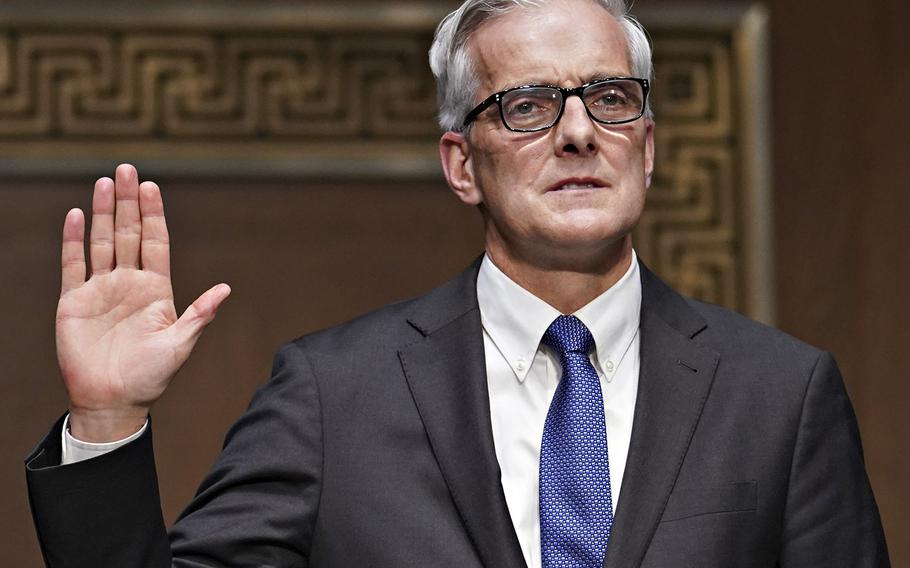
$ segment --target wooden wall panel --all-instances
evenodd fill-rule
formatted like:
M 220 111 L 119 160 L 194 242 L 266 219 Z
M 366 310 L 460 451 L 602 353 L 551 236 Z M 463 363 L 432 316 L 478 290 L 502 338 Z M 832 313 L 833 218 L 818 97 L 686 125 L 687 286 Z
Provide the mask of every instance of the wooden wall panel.
M 125 10 L 119 3 L 97 1 L 61 10 L 52 22 L 27 3 L 0 6 L 0 153 L 9 158 L 0 164 L 0 176 L 61 175 L 94 172 L 100 162 L 116 154 L 180 177 L 293 176 L 299 179 L 439 179 L 434 82 L 426 61 L 434 27 L 447 11 L 447 6 L 412 2 L 393 9 L 376 4 L 264 2 L 251 12 L 248 5 L 229 3 L 194 5 L 171 0 Z M 654 271 L 687 294 L 736 309 L 765 321 L 773 320 L 768 193 L 765 44 L 767 15 L 760 7 L 733 6 L 712 14 L 690 9 L 643 13 L 655 45 L 655 64 L 667 87 L 655 90 L 651 101 L 661 126 L 656 131 L 657 167 L 645 214 L 635 233 L 636 249 Z
M 910 376 L 906 359 L 910 338 L 910 146 L 910 33 L 910 5 L 896 0 L 883 0 L 862 5 L 844 0 L 795 2 L 771 1 L 773 38 L 775 175 L 774 182 L 778 323 L 783 329 L 832 351 L 840 364 L 860 421 L 867 465 L 882 515 L 894 566 L 910 566 L 910 456 L 905 449 L 910 436 Z

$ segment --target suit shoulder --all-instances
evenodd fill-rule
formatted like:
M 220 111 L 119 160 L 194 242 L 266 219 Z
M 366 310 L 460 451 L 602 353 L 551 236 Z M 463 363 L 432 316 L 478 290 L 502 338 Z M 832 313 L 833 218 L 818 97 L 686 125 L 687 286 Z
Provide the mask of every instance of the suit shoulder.
M 388 365 L 402 344 L 415 340 L 418 334 L 407 322 L 407 312 L 415 299 L 389 304 L 328 328 L 312 331 L 282 345 L 276 353 L 272 362 L 272 383 L 279 375 L 294 384 L 304 377 L 332 377 L 335 384 L 360 376 L 369 376 L 368 369 Z
M 385 305 L 345 322 L 301 336 L 289 344 L 297 349 L 320 352 L 332 352 L 340 347 L 361 354 L 367 352 L 394 351 L 421 338 L 425 335 L 477 309 L 476 290 L 476 279 L 480 263 L 480 257 L 472 265 L 448 281 L 419 296 Z
M 302 335 L 287 343 L 281 350 L 326 352 L 342 347 L 350 349 L 362 349 L 369 345 L 381 344 L 394 341 L 398 343 L 412 335 L 415 331 L 407 322 L 407 315 L 418 298 L 413 298 L 391 303 L 369 311 L 346 321 Z
M 721 353 L 735 354 L 740 357 L 751 360 L 757 359 L 766 361 L 769 365 L 776 366 L 776 363 L 813 367 L 826 352 L 781 330 L 751 319 L 733 310 L 713 304 L 692 299 L 686 298 L 687 303 L 705 320 L 707 327 L 695 338 L 701 342 L 707 344 Z

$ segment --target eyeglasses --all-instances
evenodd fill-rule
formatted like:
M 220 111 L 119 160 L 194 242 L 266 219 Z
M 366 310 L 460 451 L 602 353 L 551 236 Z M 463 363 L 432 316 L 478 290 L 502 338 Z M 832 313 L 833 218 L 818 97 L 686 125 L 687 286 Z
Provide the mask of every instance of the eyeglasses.
M 492 94 L 467 114 L 461 129 L 466 129 L 482 112 L 495 103 L 499 106 L 501 120 L 508 130 L 516 132 L 533 132 L 551 128 L 559 121 L 564 111 L 566 98 L 573 95 L 581 98 L 589 116 L 601 124 L 621 124 L 636 120 L 644 114 L 650 84 L 645 78 L 617 77 L 596 80 L 574 88 L 567 88 L 545 85 L 531 85 L 512 88 Z

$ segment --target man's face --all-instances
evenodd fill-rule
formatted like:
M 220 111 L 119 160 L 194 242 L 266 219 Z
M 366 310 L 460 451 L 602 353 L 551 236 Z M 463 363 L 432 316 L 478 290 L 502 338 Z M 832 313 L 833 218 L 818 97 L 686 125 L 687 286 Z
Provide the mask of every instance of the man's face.
M 644 118 L 622 125 L 603 125 L 590 119 L 579 97 L 569 97 L 561 120 L 549 130 L 530 133 L 511 132 L 502 125 L 496 104 L 477 117 L 468 136 L 459 145 L 463 168 L 452 167 L 451 154 L 447 170 L 450 183 L 463 202 L 480 205 L 485 215 L 487 250 L 499 264 L 521 262 L 543 267 L 581 266 L 631 248 L 630 232 L 640 217 L 653 163 L 653 122 Z M 632 75 L 625 38 L 618 22 L 603 9 L 588 0 L 560 0 L 541 8 L 517 9 L 482 26 L 469 42 L 481 83 L 474 100 L 478 103 L 491 93 L 527 84 L 549 84 L 572 88 L 598 78 Z M 443 148 L 447 138 L 457 141 L 460 135 L 443 136 Z

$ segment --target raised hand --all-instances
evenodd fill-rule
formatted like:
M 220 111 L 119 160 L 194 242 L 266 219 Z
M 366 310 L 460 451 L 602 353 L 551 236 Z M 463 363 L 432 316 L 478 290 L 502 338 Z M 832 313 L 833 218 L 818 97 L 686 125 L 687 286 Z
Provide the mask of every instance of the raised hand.
M 139 183 L 136 168 L 124 163 L 116 169 L 115 180 L 103 178 L 96 182 L 93 195 L 90 246 L 91 276 L 86 280 L 87 269 L 84 250 L 85 216 L 79 208 L 69 211 L 64 224 L 62 254 L 62 288 L 56 316 L 56 337 L 58 361 L 70 400 L 70 429 L 76 438 L 92 442 L 120 440 L 138 430 L 145 421 L 149 408 L 162 395 L 170 381 L 188 357 L 203 329 L 214 317 L 219 305 L 231 293 L 227 284 L 218 284 L 204 293 L 178 318 L 174 304 L 170 273 L 169 242 L 160 189 L 152 182 Z

